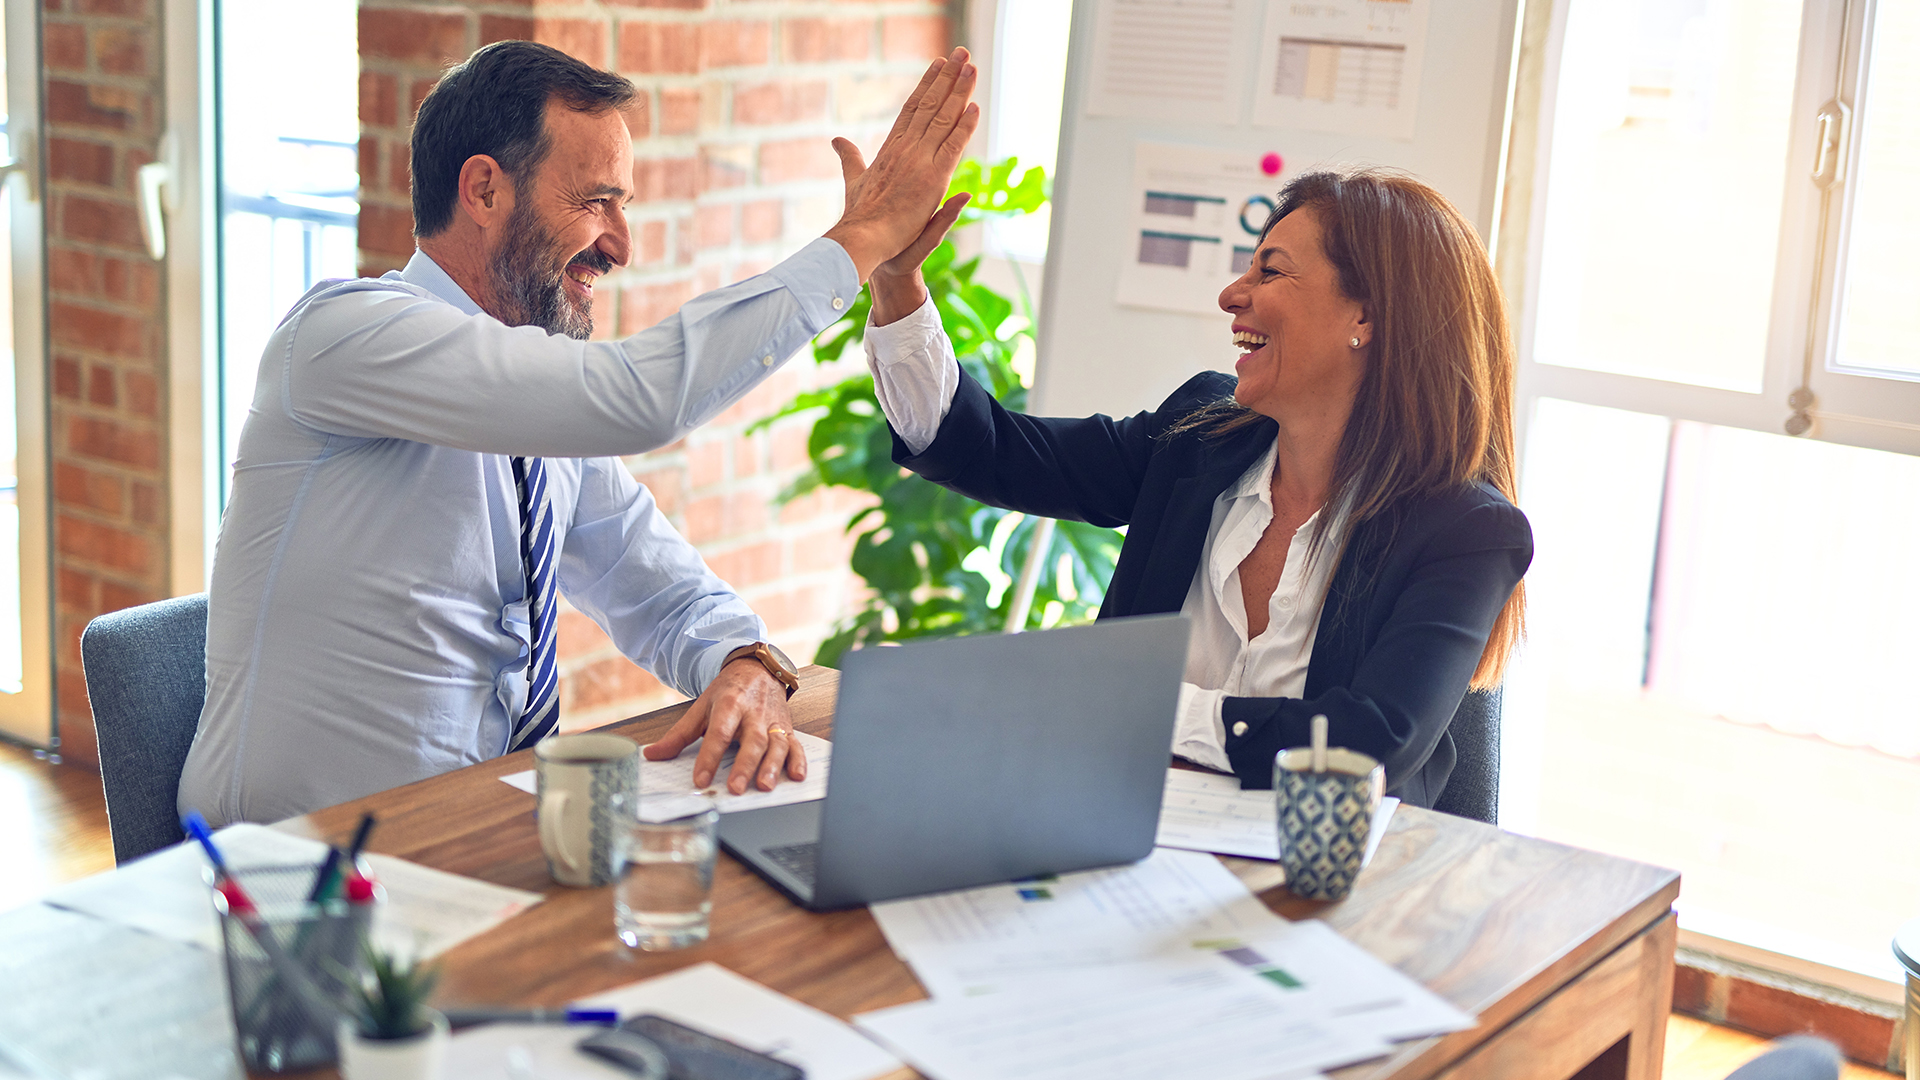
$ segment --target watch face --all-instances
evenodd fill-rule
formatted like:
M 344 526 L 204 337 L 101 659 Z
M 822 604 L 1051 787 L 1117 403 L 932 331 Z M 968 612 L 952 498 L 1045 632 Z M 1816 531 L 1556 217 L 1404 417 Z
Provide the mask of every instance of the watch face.
M 767 649 L 776 661 L 789 672 L 797 674 L 798 666 L 778 647 L 770 643 L 765 643 Z

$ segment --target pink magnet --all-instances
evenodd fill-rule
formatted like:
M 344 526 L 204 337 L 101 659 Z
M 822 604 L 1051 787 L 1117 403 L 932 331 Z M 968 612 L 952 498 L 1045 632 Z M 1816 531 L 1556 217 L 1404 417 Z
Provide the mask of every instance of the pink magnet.
M 1277 153 L 1269 152 L 1260 159 L 1260 167 L 1263 173 L 1268 176 L 1277 176 L 1281 171 L 1284 164 L 1283 158 Z

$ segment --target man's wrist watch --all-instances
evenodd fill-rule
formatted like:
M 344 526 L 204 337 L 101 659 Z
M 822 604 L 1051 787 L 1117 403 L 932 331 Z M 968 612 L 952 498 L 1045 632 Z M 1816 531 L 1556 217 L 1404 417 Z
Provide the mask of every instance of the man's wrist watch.
M 751 659 L 763 665 L 771 676 L 785 687 L 786 696 L 790 699 L 799 688 L 799 678 L 793 664 L 783 651 L 767 642 L 758 642 L 752 645 L 734 650 L 723 662 L 723 666 L 736 660 Z

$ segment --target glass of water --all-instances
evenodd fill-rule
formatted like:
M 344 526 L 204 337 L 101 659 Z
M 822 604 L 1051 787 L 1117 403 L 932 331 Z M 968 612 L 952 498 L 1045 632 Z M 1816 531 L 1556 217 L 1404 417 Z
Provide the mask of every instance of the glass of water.
M 614 905 L 617 934 L 625 945 L 648 952 L 685 948 L 708 938 L 718 814 L 711 801 L 702 799 L 699 811 L 667 821 L 651 822 L 630 817 L 620 823 L 626 834 L 621 845 L 621 867 L 615 886 Z

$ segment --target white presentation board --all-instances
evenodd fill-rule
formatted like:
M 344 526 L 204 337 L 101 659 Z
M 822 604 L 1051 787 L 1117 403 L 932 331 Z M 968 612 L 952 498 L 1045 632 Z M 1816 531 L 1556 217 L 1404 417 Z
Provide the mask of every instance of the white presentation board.
M 1046 415 L 1128 414 L 1155 406 L 1190 375 L 1206 369 L 1233 370 L 1229 320 L 1213 302 L 1241 265 L 1280 185 L 1314 166 L 1356 163 L 1387 165 L 1413 172 L 1453 200 L 1486 238 L 1493 222 L 1518 0 L 1075 0 L 1032 408 Z

